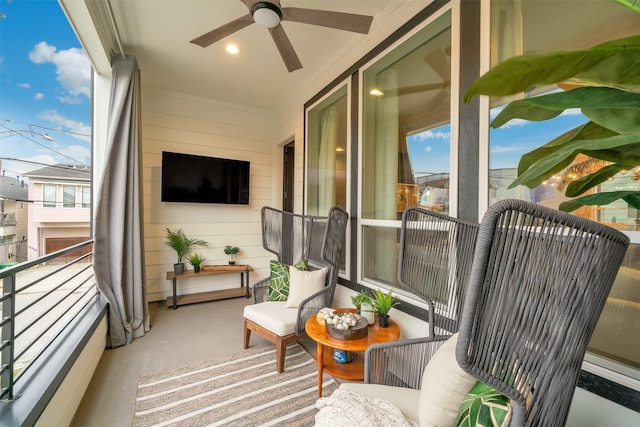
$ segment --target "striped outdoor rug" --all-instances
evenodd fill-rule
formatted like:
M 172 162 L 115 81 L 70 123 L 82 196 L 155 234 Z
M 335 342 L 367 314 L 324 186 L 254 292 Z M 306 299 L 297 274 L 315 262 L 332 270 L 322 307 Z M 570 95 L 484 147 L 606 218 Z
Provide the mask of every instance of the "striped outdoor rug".
M 188 365 L 177 369 L 139 378 L 133 422 L 134 426 L 313 426 L 316 412 L 315 405 L 317 398 L 317 366 L 315 361 L 300 345 L 288 346 L 284 373 L 278 374 L 275 369 L 275 348 L 271 346 L 251 348 L 238 353 Z M 329 396 L 338 386 L 334 379 L 325 374 L 323 384 L 323 396 Z

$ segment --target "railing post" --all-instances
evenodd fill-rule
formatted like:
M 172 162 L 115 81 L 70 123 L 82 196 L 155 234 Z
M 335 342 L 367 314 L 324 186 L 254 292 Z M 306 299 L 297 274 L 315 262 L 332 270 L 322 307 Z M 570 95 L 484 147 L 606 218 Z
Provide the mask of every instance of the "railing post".
M 3 297 L 5 297 L 2 303 L 2 316 L 3 320 L 2 333 L 2 340 L 3 348 L 1 353 L 2 369 L 2 373 L 0 377 L 0 387 L 5 395 L 6 389 L 6 399 L 10 400 L 14 399 L 14 357 L 15 315 L 15 274 L 11 274 L 3 279 Z M 7 323 L 3 323 L 5 319 L 9 319 Z M 9 345 L 4 346 L 5 342 Z

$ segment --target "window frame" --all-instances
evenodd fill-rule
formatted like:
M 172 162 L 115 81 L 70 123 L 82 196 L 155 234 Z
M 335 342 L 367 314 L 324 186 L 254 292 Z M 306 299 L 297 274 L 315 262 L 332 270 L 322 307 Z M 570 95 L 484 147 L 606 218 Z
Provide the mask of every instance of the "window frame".
M 58 186 L 54 184 L 42 184 L 42 206 L 45 208 L 57 208 Z M 53 193 L 48 195 L 47 193 L 47 189 L 53 189 Z M 53 198 L 52 200 L 47 197 L 53 194 Z
M 480 117 L 478 129 L 479 151 L 478 163 L 479 171 L 477 193 L 478 191 L 478 222 L 481 222 L 483 216 L 489 206 L 490 196 L 489 192 L 490 176 L 490 122 L 491 100 L 489 96 L 479 96 Z M 640 371 L 628 365 L 608 359 L 587 351 L 583 363 L 582 369 L 603 378 L 635 390 L 640 390 Z M 490 21 L 491 11 L 491 2 L 481 2 L 480 43 L 481 56 L 480 73 L 484 75 L 491 67 L 490 61 L 491 55 L 491 25 Z M 619 230 L 630 238 L 631 244 L 640 244 L 640 231 Z
M 63 203 L 62 204 L 63 208 L 75 208 L 76 206 L 76 186 L 74 185 L 70 185 L 66 184 L 62 186 L 63 199 Z M 71 203 L 71 199 L 67 200 L 67 196 L 71 196 L 72 195 L 73 196 L 73 200 Z M 70 193 L 66 192 L 70 189 L 73 191 Z
M 358 197 L 357 202 L 358 206 L 357 229 L 357 270 L 356 281 L 363 284 L 387 289 L 391 287 L 388 284 L 364 277 L 364 227 L 379 227 L 399 230 L 401 226 L 401 220 L 366 219 L 362 217 L 363 207 L 363 177 L 364 161 L 363 157 L 364 113 L 364 96 L 366 95 L 364 85 L 364 73 L 375 64 L 418 33 L 446 14 L 450 12 L 451 40 L 450 124 L 451 134 L 450 138 L 449 209 L 449 215 L 456 216 L 458 212 L 458 174 L 459 116 L 458 107 L 460 100 L 460 75 L 454 71 L 459 67 L 460 61 L 459 50 L 460 12 L 458 2 L 453 2 L 441 7 L 397 40 L 359 67 L 358 72 L 359 95 L 358 100 L 358 139 L 357 143 L 358 151 Z M 396 288 L 398 293 L 413 303 L 423 306 L 421 301 L 411 293 Z
M 348 178 L 352 175 L 352 153 L 353 149 L 352 130 L 353 128 L 351 112 L 353 108 L 352 95 L 352 81 L 350 77 L 342 80 L 319 98 L 309 105 L 305 105 L 304 118 L 305 122 L 304 131 L 304 139 L 305 143 L 304 152 L 304 183 L 303 200 L 304 212 L 308 214 L 309 193 L 308 189 L 309 181 L 309 115 L 312 110 L 333 96 L 346 87 L 347 119 L 345 156 L 346 168 L 345 172 L 346 176 L 346 205 L 345 209 L 351 217 L 352 189 L 352 180 Z M 340 269 L 338 277 L 349 278 L 351 274 L 351 231 L 350 233 L 351 221 L 347 225 L 346 238 L 343 250 L 345 254 L 345 269 Z
M 91 187 L 87 186 L 82 186 L 81 189 L 82 189 L 81 200 L 81 207 L 84 208 L 91 208 Z

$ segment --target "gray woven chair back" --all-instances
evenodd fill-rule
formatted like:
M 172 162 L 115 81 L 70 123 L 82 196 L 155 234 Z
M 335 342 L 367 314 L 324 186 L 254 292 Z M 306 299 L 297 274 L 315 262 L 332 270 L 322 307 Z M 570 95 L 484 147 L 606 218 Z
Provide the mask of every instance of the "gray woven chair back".
M 308 259 L 310 268 L 317 269 L 328 266 L 327 285 L 335 285 L 337 281 L 341 253 L 345 242 L 348 214 L 343 210 L 337 207 L 332 207 L 326 217 L 295 214 L 268 207 L 262 207 L 262 236 L 264 248 L 275 255 L 279 261 L 289 264 L 294 264 L 303 259 Z
M 427 302 L 429 309 L 429 336 L 440 335 L 451 335 L 458 331 L 460 315 L 468 281 L 470 274 L 473 256 L 479 225 L 420 208 L 415 207 L 405 210 L 402 219 L 398 279 L 401 285 Z
M 587 346 L 629 243 L 628 238 L 620 232 L 591 221 L 533 204 L 516 200 L 504 200 L 490 207 L 481 223 L 468 291 L 462 316 L 456 357 L 462 369 L 514 400 L 514 410 L 511 425 L 544 426 L 564 426 Z

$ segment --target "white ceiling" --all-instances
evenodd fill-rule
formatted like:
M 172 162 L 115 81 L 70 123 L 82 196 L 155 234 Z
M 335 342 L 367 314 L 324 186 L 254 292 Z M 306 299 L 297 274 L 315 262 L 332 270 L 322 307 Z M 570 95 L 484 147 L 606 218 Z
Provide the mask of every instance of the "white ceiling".
M 189 43 L 193 38 L 249 13 L 247 7 L 239 0 L 137 0 L 110 0 L 125 54 L 137 56 L 142 73 L 143 86 L 161 88 L 264 109 L 277 110 L 304 84 L 314 79 L 318 72 L 345 55 L 368 35 L 285 21 L 282 24 L 303 65 L 303 69 L 289 73 L 286 68 L 267 29 L 253 24 L 205 48 Z M 403 0 L 281 0 L 281 5 L 295 7 L 354 13 L 374 16 L 370 34 L 384 21 L 386 16 L 405 3 L 413 3 Z M 227 41 L 239 45 L 240 54 L 234 57 L 225 52 Z

